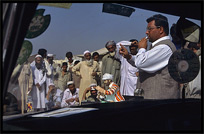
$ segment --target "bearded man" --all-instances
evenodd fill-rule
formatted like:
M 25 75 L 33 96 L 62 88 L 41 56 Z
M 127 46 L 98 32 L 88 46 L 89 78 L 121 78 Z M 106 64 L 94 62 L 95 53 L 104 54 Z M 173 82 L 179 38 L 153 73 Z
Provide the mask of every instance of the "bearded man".
M 116 43 L 112 40 L 110 41 L 108 41 L 105 45 L 106 49 L 108 50 L 108 54 L 105 55 L 102 59 L 102 66 L 101 75 L 102 77 L 105 73 L 112 74 L 113 76 L 113 82 L 117 84 L 119 87 L 120 85 L 120 72 L 121 64 L 120 60 L 119 60 L 115 58 L 116 52 Z M 108 89 L 108 87 L 104 85 L 103 80 L 101 80 L 101 86 L 106 89 Z
M 93 83 L 97 83 L 96 79 L 97 73 L 97 72 L 101 71 L 99 70 L 99 66 L 97 62 L 92 60 L 91 58 L 91 54 L 90 51 L 86 50 L 84 53 L 84 57 L 85 61 L 80 62 L 75 66 L 72 68 L 72 72 L 81 77 L 79 89 L 79 101 L 81 105 L 81 101 L 83 96 L 84 91 L 89 85 Z M 90 96 L 90 93 L 87 93 L 86 95 L 87 97 Z
M 36 55 L 35 60 L 35 66 L 31 66 L 32 70 L 33 78 L 33 83 L 34 81 L 33 85 L 34 85 L 32 90 L 31 91 L 32 98 L 33 102 L 33 105 L 34 111 L 43 111 L 45 108 L 45 88 L 46 90 L 45 86 L 46 78 L 47 80 L 45 68 L 43 68 L 43 60 L 41 55 Z

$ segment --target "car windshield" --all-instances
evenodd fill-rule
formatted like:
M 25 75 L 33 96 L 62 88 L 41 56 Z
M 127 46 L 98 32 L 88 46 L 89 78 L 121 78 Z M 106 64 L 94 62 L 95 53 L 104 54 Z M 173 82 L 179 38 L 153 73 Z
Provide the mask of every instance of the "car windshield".
M 126 94 L 119 91 L 121 96 L 114 98 L 108 97 L 104 94 L 107 87 L 108 90 L 108 83 L 111 78 L 120 88 L 123 84 L 120 82 L 125 80 L 121 77 L 126 73 L 135 72 L 129 75 L 136 75 L 139 70 L 134 71 L 131 67 L 125 72 L 120 72 L 114 76 L 105 75 L 102 71 L 103 66 L 109 65 L 110 68 L 107 67 L 106 69 L 117 71 L 122 69 L 120 65 L 124 61 L 120 61 L 119 47 L 118 42 L 124 45 L 130 54 L 129 46 L 134 39 L 137 43 L 147 38 L 147 44 L 146 49 L 150 51 L 151 41 L 150 32 L 163 29 L 160 26 L 156 27 L 147 23 L 146 19 L 156 14 L 160 14 L 168 18 L 169 26 L 169 39 L 173 41 L 173 36 L 170 35 L 170 28 L 178 21 L 180 17 L 163 13 L 127 6 L 121 4 L 103 3 L 39 3 L 34 16 L 30 24 L 14 69 L 10 79 L 3 111 L 3 115 L 6 116 L 21 114 L 26 114 L 70 107 L 79 107 L 83 105 L 95 103 L 114 103 L 115 99 L 125 101 L 131 98 L 131 96 L 142 97 L 143 95 L 141 90 L 137 88 L 130 94 Z M 115 63 L 107 62 L 101 60 L 108 55 L 109 57 L 119 54 Z M 189 50 L 195 50 L 183 44 L 185 43 L 177 40 L 174 43 L 179 50 L 183 47 Z M 185 18 L 199 26 L 201 26 L 201 21 L 193 19 Z M 185 66 L 186 62 L 182 62 L 178 66 Z M 136 52 L 144 53 L 139 50 L 138 46 Z M 119 80 L 113 80 L 118 75 Z M 90 95 L 94 96 L 95 93 L 96 98 L 91 98 Z M 180 70 L 185 72 L 185 67 Z M 140 69 L 145 71 L 145 67 Z M 115 42 L 116 50 L 114 47 Z M 129 78 L 125 78 L 127 81 Z

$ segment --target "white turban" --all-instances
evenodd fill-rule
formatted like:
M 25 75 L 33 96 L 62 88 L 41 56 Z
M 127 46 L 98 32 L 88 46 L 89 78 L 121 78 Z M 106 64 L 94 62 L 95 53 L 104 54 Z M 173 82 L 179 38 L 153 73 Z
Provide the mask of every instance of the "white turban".
M 85 52 L 84 50 L 84 55 L 87 53 L 91 53 L 89 52 L 91 51 L 87 50 Z
M 113 80 L 113 75 L 107 73 L 106 72 L 103 76 L 102 80 Z
M 40 55 L 36 55 L 35 58 L 41 57 L 42 59 L 42 56 Z
M 74 82 L 73 81 L 69 81 L 68 83 L 67 81 L 67 86 L 72 85 L 70 84 L 74 84 Z
M 51 54 L 47 54 L 48 57 L 53 57 L 55 55 Z

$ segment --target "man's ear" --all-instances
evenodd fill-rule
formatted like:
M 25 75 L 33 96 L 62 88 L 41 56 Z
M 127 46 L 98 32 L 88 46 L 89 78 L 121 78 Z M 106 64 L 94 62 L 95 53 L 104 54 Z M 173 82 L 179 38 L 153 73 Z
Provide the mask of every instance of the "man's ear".
M 161 25 L 159 28 L 160 30 L 160 34 L 163 34 L 164 33 L 164 29 Z

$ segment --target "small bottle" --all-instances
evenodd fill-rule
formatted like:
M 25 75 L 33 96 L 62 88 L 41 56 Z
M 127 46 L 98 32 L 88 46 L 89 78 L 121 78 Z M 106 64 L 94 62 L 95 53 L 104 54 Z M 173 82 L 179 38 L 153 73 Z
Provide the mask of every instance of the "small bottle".
M 33 111 L 32 106 L 32 97 L 28 95 L 27 102 L 27 112 Z

